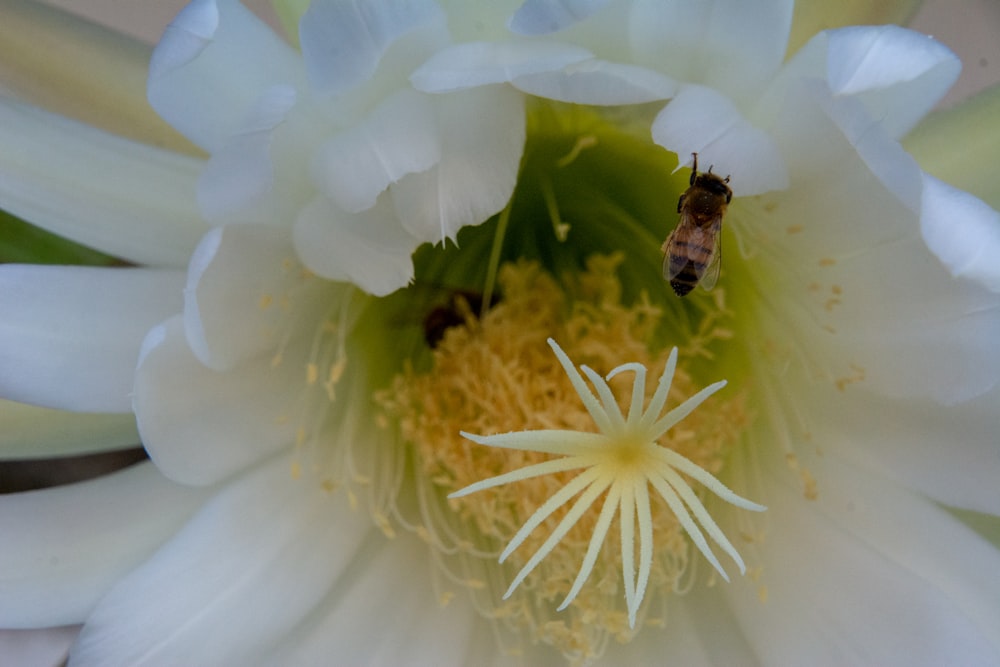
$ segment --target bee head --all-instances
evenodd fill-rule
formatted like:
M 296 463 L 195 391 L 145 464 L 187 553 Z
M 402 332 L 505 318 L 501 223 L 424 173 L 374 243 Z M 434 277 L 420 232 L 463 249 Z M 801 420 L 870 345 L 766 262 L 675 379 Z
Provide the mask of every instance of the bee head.
M 728 185 L 731 176 L 727 175 L 724 179 L 712 173 L 714 165 L 710 165 L 706 173 L 699 174 L 697 169 L 698 165 L 698 153 L 692 153 L 693 160 L 693 164 L 689 182 L 689 186 L 698 186 L 716 195 L 724 195 L 726 199 L 726 204 L 730 203 L 732 196 L 732 192 Z
M 731 201 L 732 192 L 728 185 L 729 179 L 728 175 L 725 179 L 711 173 L 711 168 L 705 173 L 697 175 L 692 181 L 692 185 L 694 185 L 717 196 L 725 196 L 727 204 Z

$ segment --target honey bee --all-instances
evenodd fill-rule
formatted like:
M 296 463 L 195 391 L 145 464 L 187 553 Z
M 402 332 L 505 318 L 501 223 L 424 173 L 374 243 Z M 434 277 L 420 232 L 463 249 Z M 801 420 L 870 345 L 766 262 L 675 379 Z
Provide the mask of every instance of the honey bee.
M 431 349 L 435 349 L 443 339 L 447 330 L 454 327 L 461 326 L 479 318 L 484 309 L 485 295 L 476 292 L 465 290 L 455 290 L 449 296 L 447 302 L 432 309 L 426 316 L 423 322 L 423 326 L 426 343 Z M 494 293 L 490 299 L 489 307 L 495 306 L 500 300 L 499 294 Z
M 724 179 L 712 173 L 712 167 L 705 173 L 699 174 L 697 168 L 697 153 L 693 153 L 693 165 L 688 188 L 680 197 L 678 203 L 679 223 L 667 238 L 662 247 L 664 253 L 663 276 L 670 284 L 675 294 L 682 297 L 686 295 L 699 283 L 706 290 L 711 289 L 716 283 L 721 265 L 721 230 L 723 218 L 732 196 L 728 176 Z

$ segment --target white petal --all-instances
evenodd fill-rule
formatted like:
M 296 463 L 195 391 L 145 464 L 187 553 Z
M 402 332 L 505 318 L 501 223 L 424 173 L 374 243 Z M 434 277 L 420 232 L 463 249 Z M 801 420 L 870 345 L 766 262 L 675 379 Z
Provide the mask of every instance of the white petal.
M 413 30 L 430 27 L 446 35 L 445 16 L 433 0 L 377 0 L 341 2 L 330 0 L 313 0 L 300 22 L 300 41 L 310 81 L 316 90 L 325 93 L 341 93 L 357 86 L 373 76 L 382 57 L 395 40 Z
M 921 195 L 921 172 L 916 164 L 890 135 L 887 128 L 871 117 L 858 100 L 847 98 L 826 98 L 825 92 L 818 95 L 827 114 L 832 119 L 872 172 L 890 192 L 913 211 L 919 210 Z M 813 155 L 813 160 L 817 159 L 819 155 Z
M 560 70 L 570 65 L 592 59 L 593 53 L 579 47 L 552 42 L 504 42 L 494 43 L 474 42 L 461 44 L 441 50 L 430 58 L 411 75 L 410 81 L 419 91 L 440 93 L 492 84 L 509 82 L 520 76 Z
M 526 0 L 510 19 L 509 27 L 512 32 L 523 35 L 541 35 L 559 31 L 592 15 L 608 4 L 608 0 Z
M 315 185 L 341 208 L 351 213 L 359 213 L 373 206 L 377 198 L 390 184 L 398 181 L 407 174 L 424 171 L 436 164 L 441 159 L 441 140 L 432 102 L 428 96 L 405 88 L 390 96 L 374 109 L 364 122 L 333 137 L 320 148 L 312 167 L 312 175 Z
M 833 264 L 806 267 L 789 260 L 791 271 L 772 274 L 781 286 L 797 298 L 796 306 L 765 326 L 769 332 L 789 341 L 806 359 L 822 379 L 849 392 L 856 383 L 859 390 L 876 392 L 893 398 L 924 397 L 949 405 L 968 400 L 996 386 L 1000 375 L 1000 357 L 994 353 L 1000 336 L 1000 308 L 996 296 L 973 284 L 952 279 L 929 252 L 915 230 L 908 235 L 865 247 L 864 237 L 857 238 L 856 252 L 836 258 Z
M 303 210 L 294 228 L 294 242 L 297 253 L 308 268 L 318 274 L 332 280 L 349 280 L 368 292 L 377 296 L 384 296 L 406 285 L 413 277 L 412 254 L 420 242 L 403 229 L 392 208 L 392 204 L 384 197 L 372 208 L 359 214 L 351 214 L 338 208 L 325 198 L 318 197 Z
M 787 104 L 788 90 L 812 79 L 825 81 L 825 89 L 836 99 L 850 99 L 862 106 L 871 126 L 877 124 L 886 135 L 896 140 L 910 130 L 934 106 L 957 78 L 961 64 L 955 55 L 946 47 L 927 36 L 895 26 L 853 27 L 821 33 L 809 41 L 782 69 L 762 96 L 762 107 L 770 110 L 763 114 L 772 116 Z
M 745 247 L 755 249 L 748 261 L 751 281 L 760 279 L 762 294 L 780 288 L 796 305 L 768 315 L 761 321 L 770 334 L 789 341 L 821 378 L 841 385 L 863 379 L 860 388 L 894 397 L 929 397 L 948 404 L 966 400 L 989 390 L 1000 377 L 1000 357 L 992 352 L 1000 333 L 1000 311 L 996 298 L 975 282 L 953 279 L 921 238 L 918 218 L 923 178 L 919 169 L 898 145 L 873 126 L 865 133 L 857 100 L 843 98 L 830 102 L 851 112 L 858 122 L 845 130 L 840 117 L 833 123 L 820 97 L 788 98 L 787 112 L 776 120 L 783 130 L 779 137 L 785 154 L 789 155 L 793 186 L 775 196 L 739 229 Z M 740 203 L 733 202 L 733 223 L 739 223 Z M 795 146 L 809 145 L 808 155 L 795 150 Z
M 716 88 L 736 100 L 755 95 L 781 65 L 790 28 L 793 6 L 792 0 L 768 0 L 753 2 L 738 0 L 709 0 L 698 2 L 686 2 L 663 0 L 637 0 L 633 5 L 630 21 L 630 34 L 635 63 L 662 71 L 677 80 Z
M 275 130 L 286 118 L 296 101 L 296 89 L 286 85 L 276 85 L 264 91 L 251 110 L 248 118 L 242 121 L 237 132 L 226 139 L 212 155 L 198 181 L 197 198 L 200 209 L 204 216 L 214 222 L 272 222 L 278 215 L 272 200 L 275 182 L 270 151 Z M 294 178 L 292 174 L 283 174 L 286 179 Z
M 507 88 L 492 86 L 481 89 L 457 92 L 436 98 L 437 119 L 443 131 L 442 157 L 438 166 L 425 172 L 408 176 L 392 186 L 391 195 L 402 226 L 419 241 L 436 242 L 455 237 L 461 226 L 481 224 L 506 205 L 515 186 L 525 138 L 524 103 L 521 95 Z
M 851 27 L 828 32 L 827 79 L 834 96 L 859 95 L 872 118 L 878 119 L 881 126 L 894 138 L 902 137 L 941 99 L 958 77 L 961 66 L 960 60 L 947 47 L 928 36 L 892 25 L 873 27 Z
M 315 479 L 293 480 L 288 457 L 282 456 L 223 489 L 168 543 L 104 597 L 89 618 L 71 655 L 73 665 L 141 664 L 233 665 L 254 663 L 303 620 L 354 560 L 373 527 L 366 513 L 350 511 L 345 495 L 327 493 Z
M 344 665 L 447 665 L 476 664 L 464 660 L 476 625 L 483 622 L 470 604 L 466 590 L 457 590 L 447 606 L 442 606 L 439 593 L 433 585 L 435 564 L 429 556 L 429 546 L 408 536 L 389 541 L 371 540 L 356 556 L 351 568 L 313 615 L 282 643 L 264 662 L 270 664 L 323 664 L 332 654 Z
M 0 459 L 9 460 L 13 459 L 44 458 L 68 455 L 77 455 L 111 450 L 138 445 L 139 439 L 133 415 L 101 414 L 68 412 L 39 407 L 0 399 Z
M 953 275 L 977 281 L 993 292 L 1000 292 L 1000 214 L 972 195 L 956 189 L 931 176 L 925 174 L 923 178 L 923 192 L 920 221 L 923 237 L 929 248 L 946 266 Z
M 638 104 L 671 98 L 676 92 L 678 86 L 673 79 L 647 68 L 592 59 L 571 65 L 559 71 L 532 74 L 516 77 L 511 83 L 518 89 L 530 94 L 560 101 L 593 105 L 615 105 Z
M 998 389 L 958 405 L 944 406 L 925 400 L 890 400 L 864 392 L 838 392 L 834 387 L 822 388 L 816 387 L 800 394 L 809 429 L 818 445 L 821 438 L 837 448 L 843 458 L 870 468 L 912 490 L 951 506 L 1000 515 L 1000 495 L 996 490 L 996 480 L 1000 478 L 1000 458 L 997 454 L 997 407 L 1000 394 Z M 848 421 L 842 415 L 851 415 Z
M 880 243 L 899 236 L 919 211 L 922 187 L 922 175 L 918 165 L 867 113 L 859 101 L 852 98 L 834 98 L 822 83 L 811 81 L 787 89 L 779 112 L 769 120 L 773 136 L 787 162 L 793 185 L 780 195 L 781 207 L 770 220 L 804 226 L 809 235 L 819 234 L 822 238 L 813 242 L 817 251 L 825 251 L 831 258 L 848 248 L 852 251 L 862 246 Z
M 132 377 L 143 335 L 158 321 L 181 308 L 182 273 L 148 269 L 114 269 L 5 265 L 0 267 L 0 351 L 0 393 L 6 398 L 48 407 L 85 412 L 129 412 Z
M 301 331 L 303 335 L 309 335 L 335 304 L 337 286 L 309 276 L 297 259 L 286 232 L 277 228 L 252 225 L 231 225 L 210 232 L 196 250 L 190 264 L 184 304 L 185 334 L 194 354 L 200 362 L 215 370 L 226 370 L 245 360 L 267 353 L 274 354 L 280 344 L 287 341 L 288 331 Z
M 116 256 L 142 264 L 182 266 L 206 228 L 193 199 L 193 188 L 203 161 L 130 141 L 0 96 L 0 196 L 4 209 L 40 227 Z
M 730 186 L 736 196 L 746 196 L 788 188 L 789 178 L 783 156 L 768 133 L 750 124 L 728 98 L 714 90 L 699 86 L 687 86 L 657 115 L 652 127 L 653 140 L 658 144 L 678 154 L 681 165 L 690 164 L 692 153 L 697 152 L 701 170 L 712 166 L 714 173 L 731 177 Z
M 897 488 L 888 481 L 827 457 L 804 460 L 818 481 L 818 497 L 813 502 L 803 498 L 796 475 L 778 460 L 767 474 L 769 528 L 756 548 L 762 574 L 758 581 L 725 590 L 763 664 L 800 664 L 821 655 L 828 664 L 902 665 L 997 664 L 1000 659 L 1000 642 L 994 628 L 1000 627 L 1000 578 L 989 576 L 1000 569 L 1000 551 L 931 502 Z M 759 601 L 758 586 L 766 587 L 767 604 Z
M 288 83 L 300 88 L 304 85 L 301 60 L 297 53 L 237 0 L 194 0 L 183 9 L 166 30 L 151 59 L 147 93 L 150 103 L 158 113 L 193 142 L 211 153 L 219 148 L 223 140 L 232 133 L 263 91 L 275 84 Z
M 203 366 L 193 355 L 185 340 L 181 318 L 177 316 L 151 331 L 143 344 L 142 354 L 136 374 L 134 404 L 140 432 L 147 451 L 164 475 L 180 483 L 202 485 L 218 481 L 292 443 L 297 423 L 296 401 L 305 385 L 306 359 L 293 347 L 279 365 L 272 364 L 274 355 L 260 355 L 227 372 L 217 372 Z
M 205 495 L 202 491 L 177 486 L 165 480 L 150 463 L 144 463 L 96 480 L 38 491 L 0 496 L 0 534 L 7 536 L 0 543 L 0 625 L 7 628 L 42 627 L 82 622 L 102 595 L 122 576 L 142 561 L 193 512 Z

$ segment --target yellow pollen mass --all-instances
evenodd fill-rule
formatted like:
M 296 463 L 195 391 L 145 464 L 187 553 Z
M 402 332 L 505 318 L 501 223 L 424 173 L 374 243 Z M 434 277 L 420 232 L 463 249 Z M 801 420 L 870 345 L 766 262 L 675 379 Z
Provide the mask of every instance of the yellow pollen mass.
M 682 343 L 678 356 L 662 348 L 663 313 L 641 293 L 626 305 L 616 273 L 623 256 L 591 256 L 585 269 L 561 285 L 535 263 L 525 261 L 502 265 L 497 278 L 502 298 L 472 325 L 449 327 L 432 353 L 434 367 L 423 373 L 406 368 L 376 400 L 412 451 L 421 510 L 417 528 L 438 551 L 449 580 L 460 584 L 475 574 L 485 587 L 469 592 L 482 612 L 523 637 L 550 644 L 578 663 L 599 656 L 609 637 L 626 642 L 639 626 L 663 615 L 659 605 L 644 611 L 643 599 L 660 599 L 686 587 L 682 579 L 697 549 L 709 551 L 708 540 L 722 547 L 725 537 L 701 505 L 705 496 L 724 488 L 715 478 L 750 422 L 742 386 L 714 395 L 720 383 L 701 391 L 684 359 L 712 359 L 713 346 L 726 339 L 727 328 L 707 319 L 692 331 L 667 334 Z M 689 406 L 693 412 L 659 414 L 656 406 Z M 533 438 L 541 432 L 562 432 L 554 445 L 543 437 L 541 448 Z M 663 378 L 669 364 L 671 381 L 646 383 L 647 372 Z M 525 447 L 507 447 L 523 436 Z M 565 455 L 548 450 L 552 447 L 567 447 Z M 584 364 L 577 370 L 568 357 Z
M 549 429 L 480 436 L 462 432 L 463 436 L 479 444 L 498 448 L 533 451 L 562 456 L 478 482 L 450 495 L 451 499 L 509 483 L 570 470 L 582 471 L 547 500 L 518 531 L 499 558 L 502 563 L 555 510 L 577 498 L 557 526 L 520 571 L 503 597 L 508 597 L 601 496 L 605 498 L 579 573 L 559 609 L 567 608 L 580 591 L 592 571 L 616 512 L 619 516 L 622 571 L 630 627 L 634 627 L 636 614 L 645 594 L 652 565 L 653 529 L 649 487 L 661 496 L 697 547 L 727 582 L 729 578 L 706 541 L 705 533 L 733 559 L 743 574 L 746 570 L 742 560 L 681 474 L 694 478 L 721 499 L 747 510 L 762 511 L 767 508 L 740 497 L 696 464 L 674 451 L 660 446 L 656 441 L 726 383 L 722 381 L 710 385 L 661 417 L 677 363 L 677 348 L 673 349 L 648 408 L 643 408 L 647 369 L 639 363 L 627 363 L 613 369 L 605 379 L 586 366 L 580 368 L 596 390 L 595 394 L 558 344 L 550 337 L 549 344 L 601 433 Z M 606 381 L 622 372 L 634 373 L 633 391 L 627 415 L 623 413 Z M 635 550 L 638 543 L 639 569 L 635 571 Z

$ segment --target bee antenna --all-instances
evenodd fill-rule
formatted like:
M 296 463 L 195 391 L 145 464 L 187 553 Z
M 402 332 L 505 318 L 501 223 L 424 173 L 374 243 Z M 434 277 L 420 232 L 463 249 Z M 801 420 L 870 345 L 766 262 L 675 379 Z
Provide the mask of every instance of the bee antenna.
M 725 183 L 729 183 L 730 181 L 730 175 L 727 175 L 724 180 Z

